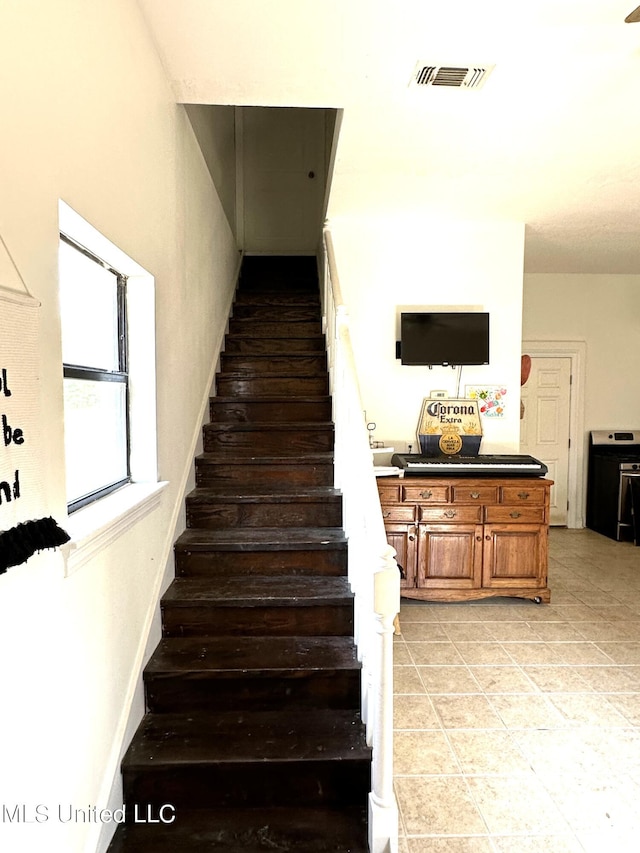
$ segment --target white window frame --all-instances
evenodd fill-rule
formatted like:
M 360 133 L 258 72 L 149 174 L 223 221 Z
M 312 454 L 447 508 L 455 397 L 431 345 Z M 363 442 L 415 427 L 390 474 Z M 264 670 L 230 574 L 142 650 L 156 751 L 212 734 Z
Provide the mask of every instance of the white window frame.
M 103 260 L 127 278 L 127 297 L 129 397 L 130 483 L 70 514 L 65 527 L 72 540 L 62 548 L 65 558 L 65 575 L 72 574 L 123 533 L 159 505 L 161 494 L 167 483 L 158 481 L 156 395 L 155 292 L 154 277 L 65 203 L 59 200 L 59 230 Z

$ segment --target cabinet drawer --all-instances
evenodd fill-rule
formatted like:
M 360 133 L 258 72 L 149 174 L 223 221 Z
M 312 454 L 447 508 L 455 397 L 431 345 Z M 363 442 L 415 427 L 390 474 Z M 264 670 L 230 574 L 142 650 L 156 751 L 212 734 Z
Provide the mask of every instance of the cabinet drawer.
M 502 486 L 501 489 L 501 503 L 508 504 L 519 504 L 523 503 L 532 504 L 544 504 L 546 489 L 535 486 L 529 487 L 517 486 L 519 487 Z
M 498 486 L 465 486 L 459 485 L 452 488 L 452 503 L 476 503 L 480 504 L 487 503 L 496 503 L 498 499 Z
M 401 487 L 398 485 L 378 483 L 377 485 L 381 503 L 395 503 L 401 501 Z
M 485 509 L 485 521 L 499 523 L 544 523 L 544 506 L 529 506 L 525 505 L 509 506 L 499 505 L 501 506 L 487 506 Z
M 384 522 L 414 522 L 416 511 L 416 507 L 410 504 L 404 505 L 400 504 L 382 505 L 382 514 Z
M 420 515 L 419 520 L 423 522 L 441 523 L 445 522 L 460 523 L 473 523 L 481 521 L 482 506 L 450 506 L 420 506 Z
M 406 501 L 414 501 L 422 503 L 426 501 L 437 503 L 447 503 L 449 500 L 449 486 L 431 486 L 426 483 L 422 485 L 406 486 L 402 487 L 402 499 Z

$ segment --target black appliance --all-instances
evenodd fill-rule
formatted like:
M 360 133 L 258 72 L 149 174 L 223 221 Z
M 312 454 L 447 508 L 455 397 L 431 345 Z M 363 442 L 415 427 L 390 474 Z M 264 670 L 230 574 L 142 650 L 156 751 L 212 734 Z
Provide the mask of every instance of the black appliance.
M 640 430 L 595 430 L 590 433 L 588 461 L 587 502 L 586 524 L 588 528 L 619 541 L 626 540 L 640 541 Z M 634 492 L 636 496 L 636 512 L 634 516 L 633 498 Z

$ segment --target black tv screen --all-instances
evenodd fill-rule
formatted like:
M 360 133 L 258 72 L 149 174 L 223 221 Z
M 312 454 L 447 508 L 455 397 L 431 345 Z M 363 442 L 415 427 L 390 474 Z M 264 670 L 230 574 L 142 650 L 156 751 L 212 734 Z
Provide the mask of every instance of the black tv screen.
M 489 363 L 489 314 L 484 312 L 440 312 L 408 313 L 402 312 L 401 317 L 401 330 L 400 353 L 401 363 L 407 365 L 480 365 Z

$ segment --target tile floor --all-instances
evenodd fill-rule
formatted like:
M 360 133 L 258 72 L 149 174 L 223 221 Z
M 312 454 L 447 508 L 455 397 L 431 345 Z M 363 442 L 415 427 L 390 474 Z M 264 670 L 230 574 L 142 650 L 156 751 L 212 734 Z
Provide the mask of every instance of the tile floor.
M 399 853 L 616 853 L 640 852 L 640 549 L 629 543 L 619 543 L 588 530 L 552 529 L 550 536 L 549 606 L 516 599 L 493 599 L 461 604 L 436 604 L 403 600 L 401 610 L 402 635 L 395 637 L 395 784 L 400 813 Z

